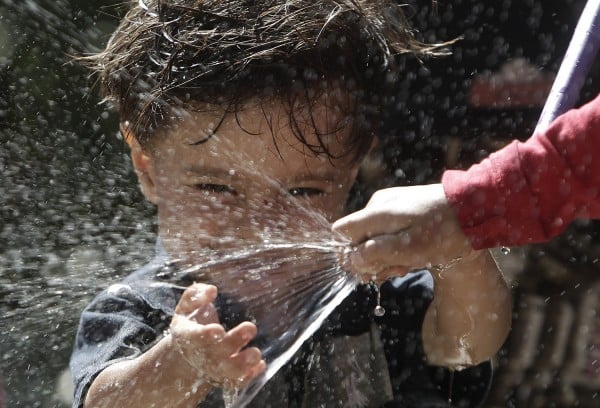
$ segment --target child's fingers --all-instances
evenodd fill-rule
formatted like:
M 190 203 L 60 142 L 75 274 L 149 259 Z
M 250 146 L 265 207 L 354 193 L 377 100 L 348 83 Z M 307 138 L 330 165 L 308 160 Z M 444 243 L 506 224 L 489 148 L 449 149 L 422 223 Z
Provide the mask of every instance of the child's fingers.
M 257 377 L 261 374 L 266 370 L 267 366 L 266 362 L 262 359 L 259 363 L 254 366 L 250 368 L 246 374 L 246 376 L 242 382 L 242 386 L 246 385 L 248 382 Z
M 216 323 L 202 324 L 198 324 L 194 321 L 187 318 L 183 315 L 175 315 L 171 324 L 171 333 L 179 339 L 186 339 L 185 341 L 191 348 L 206 349 L 211 349 L 211 358 L 218 360 L 227 358 L 232 355 L 237 353 L 245 346 L 256 336 L 257 330 L 256 326 L 252 323 L 248 322 L 244 322 L 228 332 L 226 332 L 222 325 Z
M 175 309 L 175 313 L 189 316 L 193 313 L 198 313 L 199 309 L 202 309 L 209 304 L 213 303 L 217 295 L 217 290 L 216 286 L 196 283 L 186 289 L 183 293 Z
M 207 324 L 220 322 L 216 308 L 212 302 L 206 305 L 197 309 L 186 316 L 189 319 L 195 321 L 200 324 L 206 325 Z
M 187 318 L 183 315 L 175 315 L 171 325 L 171 332 L 176 346 L 186 362 L 192 367 L 201 372 L 201 376 L 205 378 L 212 384 L 222 385 L 228 387 L 240 387 L 265 370 L 266 364 L 262 359 L 262 353 L 257 347 L 242 348 L 258 333 L 256 327 L 253 323 L 247 322 L 242 323 L 227 333 L 220 324 L 211 324 L 201 325 Z
M 181 343 L 182 342 L 189 346 L 191 348 L 201 348 L 212 347 L 220 343 L 224 339 L 226 332 L 222 325 L 217 323 L 203 324 L 205 325 L 199 324 L 183 315 L 174 315 L 170 327 L 171 334 Z
M 220 343 L 225 335 L 225 330 L 221 325 L 215 324 L 201 325 L 189 319 L 182 315 L 175 315 L 171 324 L 170 331 L 175 347 L 188 367 L 194 373 L 218 383 L 224 378 L 219 372 L 219 367 L 225 358 L 217 355 L 217 351 L 220 350 Z
M 225 377 L 230 379 L 239 385 L 253 378 L 261 372 L 263 367 L 266 367 L 266 363 L 262 359 L 262 354 L 259 349 L 255 347 L 251 347 L 244 350 L 231 356 L 222 363 L 222 372 Z
M 257 333 L 257 328 L 252 322 L 243 322 L 226 333 L 222 340 L 220 354 L 228 356 L 237 353 L 255 337 Z
M 262 361 L 262 353 L 258 348 L 254 347 L 242 348 L 247 345 L 250 340 L 255 337 L 257 330 L 255 325 L 249 322 L 243 322 L 225 334 L 223 338 L 217 345 L 212 347 L 211 352 L 211 359 L 217 363 L 219 374 L 214 377 L 226 378 L 236 384 L 243 382 L 248 377 L 249 371 Z
M 230 357 L 228 363 L 233 367 L 243 367 L 245 371 L 249 368 L 254 366 L 259 363 L 262 359 L 262 353 L 258 348 L 254 347 L 250 347 L 231 356 Z

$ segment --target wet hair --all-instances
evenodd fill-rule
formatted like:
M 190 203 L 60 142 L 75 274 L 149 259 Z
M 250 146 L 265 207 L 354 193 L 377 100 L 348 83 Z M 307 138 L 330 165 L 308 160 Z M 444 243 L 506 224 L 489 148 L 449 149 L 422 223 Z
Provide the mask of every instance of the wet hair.
M 350 102 L 347 106 L 353 124 L 348 149 L 360 154 L 366 151 L 371 143 L 386 91 L 398 75 L 395 57 L 399 54 L 410 53 L 418 56 L 436 52 L 436 46 L 429 46 L 415 40 L 400 5 L 391 0 L 135 0 L 103 51 L 83 59 L 98 73 L 105 98 L 115 104 L 126 132 L 133 135 L 143 146 L 179 115 L 177 109 L 198 110 L 209 104 L 218 104 L 229 112 L 236 112 L 245 101 L 257 96 L 274 97 L 287 104 L 291 127 L 296 137 L 316 154 L 332 155 L 321 136 L 318 144 L 309 145 L 296 124 L 294 102 L 314 100 L 314 92 L 326 92 L 335 84 L 348 91 Z

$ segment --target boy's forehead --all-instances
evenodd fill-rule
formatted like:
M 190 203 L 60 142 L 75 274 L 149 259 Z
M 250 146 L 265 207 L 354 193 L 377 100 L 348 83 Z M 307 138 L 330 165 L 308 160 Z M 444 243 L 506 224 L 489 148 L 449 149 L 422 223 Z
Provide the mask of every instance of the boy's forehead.
M 230 113 L 222 109 L 206 109 L 202 111 L 189 111 L 166 132 L 154 148 L 154 159 L 164 167 L 176 166 L 191 174 L 207 173 L 209 169 L 215 169 L 227 178 L 224 171 L 235 170 L 241 172 L 234 177 L 264 173 L 274 173 L 288 180 L 311 175 L 328 178 L 334 173 L 346 171 L 356 164 L 350 159 L 348 139 L 351 131 L 351 123 L 344 123 L 343 110 L 337 107 L 319 103 L 302 107 L 302 111 L 290 119 L 290 113 L 285 104 L 274 101 L 263 103 L 254 102 Z M 315 153 L 307 146 L 317 146 L 320 142 L 325 144 L 333 156 Z M 293 131 L 300 131 L 303 141 Z
M 181 139 L 182 143 L 193 145 L 205 144 L 217 135 L 222 139 L 236 135 L 250 139 L 259 135 L 267 135 L 277 141 L 291 145 L 300 145 L 304 143 L 315 146 L 320 140 L 335 148 L 335 144 L 343 145 L 350 133 L 353 122 L 353 117 L 349 104 L 348 98 L 344 99 L 338 94 L 331 92 L 312 97 L 298 98 L 290 103 L 279 98 L 258 98 L 250 100 L 233 108 L 206 104 L 196 109 L 181 111 L 173 125 L 165 129 L 163 140 Z

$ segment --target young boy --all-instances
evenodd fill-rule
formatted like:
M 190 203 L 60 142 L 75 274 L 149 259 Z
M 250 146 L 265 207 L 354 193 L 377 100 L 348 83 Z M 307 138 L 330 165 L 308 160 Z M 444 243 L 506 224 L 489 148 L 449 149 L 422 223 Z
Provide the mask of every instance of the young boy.
M 103 53 L 89 59 L 98 67 L 107 96 L 118 103 L 123 133 L 130 144 L 132 160 L 145 196 L 157 206 L 160 244 L 156 260 L 98 296 L 83 312 L 71 364 L 76 386 L 74 407 L 170 407 L 223 406 L 222 390 L 240 388 L 265 370 L 261 344 L 254 341 L 261 328 L 244 318 L 233 318 L 216 294 L 237 283 L 216 274 L 199 284 L 190 276 L 180 279 L 177 271 L 268 240 L 299 242 L 317 234 L 328 234 L 309 215 L 318 213 L 330 222 L 342 216 L 362 160 L 374 143 L 378 110 L 388 80 L 396 74 L 393 53 L 425 54 L 429 49 L 413 40 L 399 6 L 386 1 L 250 1 L 136 0 Z M 394 271 L 400 276 L 381 285 L 381 305 L 387 310 L 384 316 L 374 316 L 375 294 L 371 286 L 360 285 L 250 403 L 254 406 L 300 407 L 333 406 L 446 406 L 449 394 L 447 373 L 433 365 L 458 369 L 484 362 L 500 348 L 510 326 L 509 291 L 488 252 L 474 252 L 471 256 L 437 269 L 437 273 Z M 478 405 L 489 383 L 489 364 L 456 372 L 451 396 L 459 406 Z M 364 279 L 384 280 L 366 271 Z

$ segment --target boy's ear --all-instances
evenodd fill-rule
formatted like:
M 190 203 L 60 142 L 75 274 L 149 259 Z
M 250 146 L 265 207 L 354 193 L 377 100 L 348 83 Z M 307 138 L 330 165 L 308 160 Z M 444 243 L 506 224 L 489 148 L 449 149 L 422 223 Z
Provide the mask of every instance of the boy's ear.
M 374 135 L 369 150 L 367 154 L 369 154 L 378 148 L 379 146 L 380 141 L 378 136 L 376 135 Z
M 130 153 L 132 161 L 142 192 L 146 198 L 154 204 L 158 204 L 158 196 L 156 192 L 156 184 L 154 180 L 154 173 L 152 158 L 144 151 L 136 138 L 128 132 L 121 128 L 121 131 L 130 148 Z
M 381 183 L 386 177 L 386 167 L 385 160 L 381 151 L 378 138 L 374 137 L 370 147 L 367 153 L 361 163 L 359 170 L 359 178 L 371 187 L 382 187 Z

